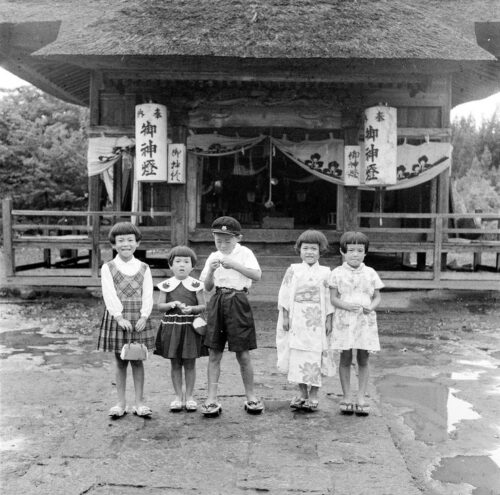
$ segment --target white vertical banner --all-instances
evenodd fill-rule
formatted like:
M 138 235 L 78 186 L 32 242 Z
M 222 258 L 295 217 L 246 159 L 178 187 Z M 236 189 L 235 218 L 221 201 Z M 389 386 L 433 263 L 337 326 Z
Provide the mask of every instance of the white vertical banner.
M 186 184 L 186 144 L 181 143 L 168 144 L 168 152 L 167 181 L 171 184 Z
M 345 145 L 344 148 L 344 182 L 346 186 L 359 186 L 361 183 L 361 176 L 362 172 L 361 161 L 361 147 L 358 145 Z
M 135 110 L 135 128 L 136 146 L 135 177 L 138 182 L 163 182 L 167 181 L 167 108 L 163 105 L 152 103 L 136 105 Z
M 365 109 L 364 114 L 364 179 L 364 183 L 369 186 L 380 186 L 396 184 L 397 180 L 396 172 L 397 162 L 397 108 L 379 105 Z

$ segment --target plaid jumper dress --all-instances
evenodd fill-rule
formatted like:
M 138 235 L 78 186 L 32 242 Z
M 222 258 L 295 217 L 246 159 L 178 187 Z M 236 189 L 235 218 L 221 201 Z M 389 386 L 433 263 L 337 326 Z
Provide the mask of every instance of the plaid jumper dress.
M 131 276 L 128 276 L 119 271 L 114 262 L 115 261 L 109 261 L 108 266 L 113 279 L 114 285 L 117 295 L 123 306 L 122 314 L 125 319 L 129 320 L 134 328 L 140 317 L 140 312 L 142 305 L 142 288 L 147 265 L 143 262 L 137 273 Z M 128 332 L 123 331 L 118 325 L 115 319 L 106 308 L 102 320 L 97 345 L 97 349 L 107 352 L 120 352 L 124 344 L 128 342 Z M 132 341 L 137 341 L 145 344 L 149 350 L 154 349 L 156 333 L 152 326 L 150 319 L 148 318 L 145 329 L 141 332 L 132 332 Z

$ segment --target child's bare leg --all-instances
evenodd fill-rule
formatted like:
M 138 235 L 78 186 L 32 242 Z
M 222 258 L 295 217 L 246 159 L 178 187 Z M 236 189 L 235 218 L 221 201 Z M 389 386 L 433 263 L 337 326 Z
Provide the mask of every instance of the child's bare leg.
M 254 391 L 254 377 L 253 366 L 251 360 L 249 351 L 241 351 L 236 353 L 236 357 L 240 366 L 240 371 L 245 390 L 246 396 L 248 401 L 256 401 L 256 397 Z
M 134 380 L 135 396 L 135 402 L 137 408 L 143 405 L 144 397 L 144 375 L 145 377 L 143 361 L 141 360 L 135 360 L 131 361 L 133 380 Z
M 298 386 L 301 398 L 306 400 L 309 396 L 309 393 L 307 384 L 303 383 L 299 383 Z
M 360 406 L 366 404 L 365 398 L 368 384 L 369 376 L 369 362 L 368 364 L 369 355 L 368 351 L 360 349 L 357 352 L 358 374 L 358 397 L 357 401 Z
M 350 376 L 351 372 L 352 356 L 352 350 L 343 350 L 340 357 L 339 372 L 339 376 L 345 402 L 350 403 L 352 399 L 351 398 Z
M 118 406 L 125 408 L 126 404 L 126 385 L 127 371 L 128 361 L 122 360 L 120 357 L 119 353 L 115 353 L 115 375 L 116 387 L 118 398 Z
M 318 395 L 319 387 L 315 386 L 311 386 L 309 392 L 309 398 L 313 400 L 317 400 Z
M 175 400 L 182 402 L 182 360 L 175 358 L 170 359 L 171 365 L 171 379 L 175 394 Z
M 210 349 L 209 354 L 209 359 L 207 371 L 207 379 L 208 393 L 206 401 L 206 405 L 216 402 L 217 398 L 218 380 L 219 382 L 221 360 L 222 358 L 223 352 L 218 350 Z
M 193 400 L 193 392 L 195 383 L 196 375 L 196 369 L 195 365 L 196 361 L 193 357 L 193 359 L 184 359 L 183 362 L 185 377 L 186 401 L 189 401 Z

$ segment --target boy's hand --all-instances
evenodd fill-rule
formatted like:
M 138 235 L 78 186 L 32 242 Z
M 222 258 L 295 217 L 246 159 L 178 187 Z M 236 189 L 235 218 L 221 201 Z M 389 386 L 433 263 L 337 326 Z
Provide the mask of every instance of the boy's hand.
M 239 265 L 239 263 L 229 258 L 228 258 L 225 257 L 220 260 L 220 263 L 224 268 L 229 269 L 234 269 L 238 267 Z
M 363 313 L 366 314 L 370 314 L 373 310 L 368 306 L 363 306 L 362 309 Z
M 141 317 L 137 322 L 135 328 L 136 331 L 138 332 L 142 332 L 145 328 L 147 320 L 147 318 L 143 317 Z
M 221 262 L 221 260 L 219 259 L 213 259 L 210 263 L 209 265 L 210 269 L 212 272 L 216 270 L 220 266 Z

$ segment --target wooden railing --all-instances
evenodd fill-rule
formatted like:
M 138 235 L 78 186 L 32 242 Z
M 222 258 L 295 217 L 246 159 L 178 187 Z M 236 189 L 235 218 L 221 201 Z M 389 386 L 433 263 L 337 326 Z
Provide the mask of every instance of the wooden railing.
M 171 217 L 171 212 L 136 212 L 114 211 L 82 211 L 16 210 L 12 209 L 12 199 L 3 199 L 2 207 L 4 263 L 7 276 L 13 276 L 17 272 L 35 268 L 51 266 L 51 250 L 56 248 L 74 250 L 82 249 L 89 251 L 90 277 L 98 277 L 101 259 L 101 247 L 110 245 L 107 237 L 112 224 L 119 219 L 123 221 L 131 221 L 134 217 L 138 219 L 145 218 Z M 154 226 L 139 225 L 142 235 L 141 248 L 150 249 L 159 245 L 166 246 L 170 241 L 171 229 L 170 225 Z M 43 249 L 43 260 L 16 266 L 15 257 L 15 249 L 22 247 L 31 247 Z M 109 225 L 105 223 L 105 219 L 110 219 Z
M 142 233 L 141 249 L 147 250 L 171 247 L 171 212 L 65 211 L 13 210 L 10 198 L 3 201 L 3 232 L 4 268 L 6 276 L 23 284 L 35 279 L 35 271 L 24 277 L 18 273 L 40 267 L 64 268 L 58 271 L 44 270 L 40 278 L 36 272 L 37 283 L 41 285 L 98 285 L 102 249 L 109 247 L 108 234 L 112 224 L 119 220 L 137 219 Z M 393 270 L 384 272 L 384 279 L 389 281 L 388 286 L 405 288 L 452 287 L 463 288 L 471 285 L 466 280 L 479 283 L 475 287 L 500 288 L 500 229 L 498 225 L 500 214 L 484 213 L 463 214 L 411 213 L 358 213 L 358 230 L 366 232 L 370 240 L 370 251 L 386 253 L 416 253 L 424 262 L 422 269 L 413 271 Z M 489 273 L 454 273 L 446 270 L 446 254 L 452 252 L 469 253 L 474 257 L 473 266 L 480 266 L 481 256 L 488 252 L 494 261 Z M 301 231 L 278 231 L 257 229 L 245 233 L 245 243 L 266 243 L 266 250 L 274 254 L 273 242 L 293 243 Z M 23 247 L 40 249 L 43 253 L 43 261 L 31 260 L 27 263 L 16 265 L 15 250 Z M 492 223 L 497 227 L 459 228 L 455 226 L 457 219 L 479 219 Z M 53 249 L 73 250 L 75 257 L 53 263 L 51 253 Z M 141 225 L 148 222 L 147 217 L 166 217 L 168 225 L 156 226 Z M 208 228 L 206 239 L 200 237 L 198 229 L 190 235 L 190 241 L 201 242 L 213 239 Z M 341 232 L 325 230 L 331 245 L 338 243 Z M 85 270 L 74 270 L 81 258 L 85 258 Z M 432 270 L 425 267 L 425 260 L 429 253 L 432 258 Z M 74 262 L 70 271 L 63 269 Z M 464 240 L 462 236 L 469 236 L 473 240 Z
M 494 253 L 495 259 L 493 271 L 500 272 L 500 214 L 490 213 L 475 213 L 471 214 L 453 213 L 424 213 L 420 214 L 406 213 L 358 213 L 358 223 L 362 225 L 362 218 L 371 220 L 372 225 L 368 227 L 359 227 L 359 230 L 366 233 L 370 240 L 370 250 L 375 252 L 420 253 L 432 252 L 432 280 L 438 282 L 442 278 L 447 253 L 452 252 L 471 253 L 474 257 L 473 266 L 479 265 L 482 254 L 487 253 Z M 459 228 L 451 225 L 456 223 L 457 219 L 475 219 L 481 221 L 496 223 L 496 227 Z M 399 222 L 412 221 L 416 224 L 429 224 L 425 227 L 388 227 L 383 225 L 391 222 L 396 218 Z M 472 239 L 464 239 L 464 237 L 472 237 Z M 500 278 L 498 288 L 500 290 Z

